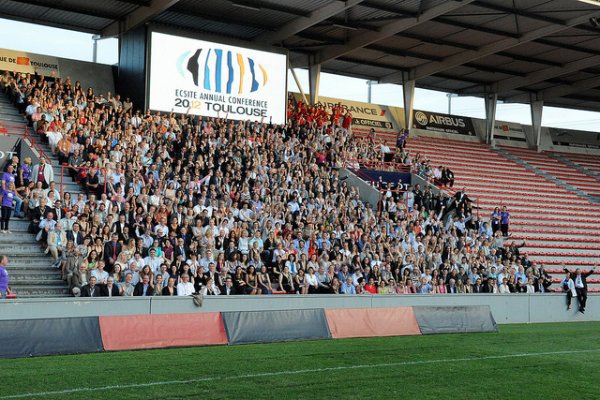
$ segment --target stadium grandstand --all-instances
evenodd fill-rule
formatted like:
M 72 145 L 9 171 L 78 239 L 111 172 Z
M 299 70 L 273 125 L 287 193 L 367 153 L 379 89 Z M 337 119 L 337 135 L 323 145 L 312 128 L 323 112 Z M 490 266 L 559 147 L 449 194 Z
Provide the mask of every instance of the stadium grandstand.
M 80 68 L 65 76 L 68 60 L 33 61 L 34 57 L 14 56 L 15 69 L 5 68 L 1 76 L 0 128 L 5 136 L 19 139 L 3 150 L 3 200 L 15 196 L 14 206 L 6 205 L 0 237 L 12 294 L 20 297 L 188 295 L 355 294 L 546 293 L 563 290 L 563 269 L 594 272 L 587 281 L 590 292 L 598 291 L 600 255 L 600 144 L 589 135 L 567 132 L 566 138 L 541 125 L 543 106 L 599 111 L 600 9 L 589 2 L 525 0 L 401 1 L 271 1 L 113 0 L 101 2 L 0 1 L 0 17 L 71 29 L 120 39 L 119 65 L 115 66 L 113 85 L 96 85 L 99 77 Z M 342 100 L 327 104 L 318 97 L 321 71 L 402 85 L 404 108 L 365 118 Z M 413 110 L 415 87 L 485 98 L 485 121 Z M 494 119 L 497 101 L 530 103 L 533 126 L 515 128 Z M 285 75 L 296 67 L 309 69 L 309 92 L 287 93 Z M 169 83 L 179 74 L 188 81 L 187 90 Z

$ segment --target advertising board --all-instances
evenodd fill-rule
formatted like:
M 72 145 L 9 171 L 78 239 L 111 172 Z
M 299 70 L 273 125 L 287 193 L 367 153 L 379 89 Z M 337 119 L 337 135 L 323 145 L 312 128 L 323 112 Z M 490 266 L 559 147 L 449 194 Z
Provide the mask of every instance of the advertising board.
M 269 52 L 195 39 L 152 32 L 151 37 L 149 90 L 149 108 L 157 111 L 187 113 L 211 117 L 226 117 L 237 120 L 263 120 L 279 124 L 285 122 L 285 116 L 287 81 L 287 55 Z

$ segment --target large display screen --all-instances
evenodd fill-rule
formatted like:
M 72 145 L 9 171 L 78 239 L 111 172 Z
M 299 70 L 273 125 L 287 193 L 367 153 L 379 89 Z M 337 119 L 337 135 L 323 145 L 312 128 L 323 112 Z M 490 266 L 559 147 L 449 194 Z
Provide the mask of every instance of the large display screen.
M 149 109 L 157 111 L 187 113 L 198 115 L 243 120 L 262 120 L 280 124 L 285 122 L 285 116 L 287 81 L 287 55 L 262 51 L 166 34 L 155 32 L 151 33 L 151 43 L 149 93 Z

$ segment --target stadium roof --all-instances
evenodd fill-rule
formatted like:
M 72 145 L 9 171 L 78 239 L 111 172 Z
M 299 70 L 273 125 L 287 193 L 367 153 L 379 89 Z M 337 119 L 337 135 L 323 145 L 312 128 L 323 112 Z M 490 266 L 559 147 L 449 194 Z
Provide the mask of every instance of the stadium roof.
M 304 0 L 108 0 L 94 2 L 79 0 L 0 0 L 0 17 L 114 37 L 144 23 L 247 41 L 262 45 L 280 46 L 289 50 L 292 67 L 305 67 L 310 63 L 322 63 L 322 71 L 374 80 L 384 83 L 400 83 L 416 78 L 416 86 L 466 95 L 482 95 L 487 92 L 498 92 L 498 97 L 504 101 L 529 102 L 531 98 L 543 100 L 546 105 L 600 111 L 600 7 L 577 0 Z

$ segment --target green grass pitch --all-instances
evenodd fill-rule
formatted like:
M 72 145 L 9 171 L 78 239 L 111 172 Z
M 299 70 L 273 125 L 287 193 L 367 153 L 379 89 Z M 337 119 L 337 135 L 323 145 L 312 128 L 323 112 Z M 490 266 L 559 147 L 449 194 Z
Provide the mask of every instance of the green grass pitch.
M 0 399 L 312 399 L 545 399 L 600 399 L 600 322 L 589 323 L 514 325 L 501 325 L 497 334 L 463 334 L 313 341 L 252 345 L 168 349 L 0 360 Z

